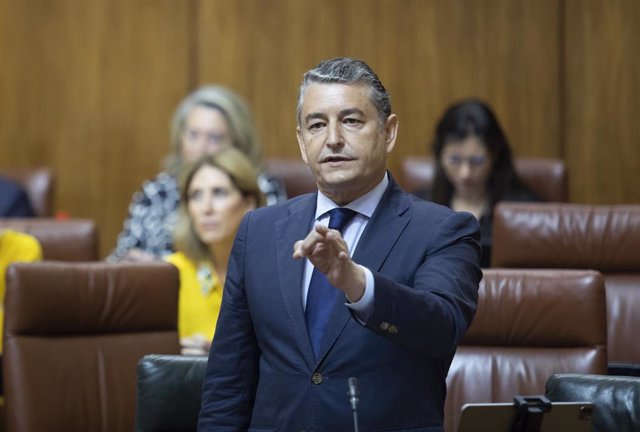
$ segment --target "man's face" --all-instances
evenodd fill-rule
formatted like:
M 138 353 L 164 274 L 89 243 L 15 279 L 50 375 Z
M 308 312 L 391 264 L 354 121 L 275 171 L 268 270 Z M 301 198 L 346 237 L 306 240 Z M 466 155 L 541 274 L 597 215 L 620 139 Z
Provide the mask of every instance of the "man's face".
M 327 84 L 314 83 L 308 86 L 305 90 L 297 136 L 303 160 L 310 168 L 321 191 L 339 205 L 347 204 L 371 190 L 382 180 L 385 172 L 387 154 L 391 152 L 395 143 L 398 124 L 396 116 L 392 114 L 386 121 L 384 125 L 380 124 L 378 113 L 370 98 L 370 88 L 361 85 Z

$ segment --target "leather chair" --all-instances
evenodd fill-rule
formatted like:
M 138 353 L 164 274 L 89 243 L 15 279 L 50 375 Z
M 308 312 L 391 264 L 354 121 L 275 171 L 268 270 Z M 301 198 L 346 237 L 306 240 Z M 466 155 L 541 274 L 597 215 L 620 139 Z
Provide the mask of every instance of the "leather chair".
M 598 206 L 563 204 L 522 203 L 500 203 L 494 213 L 492 264 L 498 267 L 595 269 L 604 274 L 606 287 L 608 326 L 608 350 L 611 374 L 640 375 L 640 347 L 637 334 L 640 327 L 640 221 L 640 205 Z
M 0 229 L 4 228 L 27 233 L 32 235 L 39 241 L 42 248 L 44 260 L 65 261 L 94 261 L 99 259 L 98 244 L 98 230 L 95 222 L 91 220 L 79 219 L 58 220 L 49 218 L 0 218 Z
M 615 377 L 603 375 L 577 374 L 558 374 L 552 376 L 546 383 L 546 397 L 553 402 L 579 402 L 586 401 L 594 403 L 593 422 L 592 432 L 633 431 L 640 431 L 640 377 Z
M 136 366 L 140 358 L 149 353 L 178 354 L 179 350 L 177 327 L 179 277 L 175 267 L 164 263 L 76 263 L 43 262 L 28 264 L 13 264 L 8 268 L 5 304 L 4 365 L 5 397 L 8 430 L 15 432 L 67 431 L 130 432 L 135 426 Z
M 44 167 L 36 167 L 34 168 L 27 168 L 5 169 L 0 171 L 0 175 L 17 183 L 23 187 L 29 198 L 34 211 L 37 217 L 51 217 L 53 212 L 54 177 L 51 169 Z
M 475 318 L 458 348 L 447 377 L 447 398 L 445 406 L 445 432 L 457 431 L 462 406 L 467 403 L 483 403 L 512 402 L 514 396 L 543 394 L 547 378 L 556 373 L 605 373 L 607 365 L 606 348 L 606 312 L 603 276 L 596 271 L 487 269 L 480 287 L 478 308 Z
M 562 160 L 550 158 L 516 158 L 514 162 L 516 171 L 526 185 L 541 199 L 548 202 L 566 202 L 568 198 L 567 176 L 565 164 Z M 403 187 L 410 192 L 415 192 L 421 189 L 430 189 L 433 183 L 434 175 L 433 158 L 426 156 L 406 156 L 401 163 L 401 179 Z
M 136 432 L 161 432 L 165 431 L 180 432 L 196 432 L 198 417 L 201 405 L 202 388 L 207 364 L 207 356 L 149 355 L 142 358 L 138 365 L 138 378 L 136 428 Z
M 316 191 L 317 188 L 315 180 L 309 168 L 301 158 L 269 158 L 266 162 L 267 172 L 279 179 L 284 183 L 288 198 Z
M 478 312 L 455 357 L 447 379 L 448 394 L 445 410 L 445 430 L 453 432 L 457 429 L 460 409 L 465 402 L 511 402 L 514 395 L 542 394 L 548 377 L 559 372 L 603 373 L 606 369 L 606 333 L 604 289 L 602 275 L 592 271 L 517 270 L 486 270 L 481 287 Z M 138 365 L 138 401 L 136 424 L 138 432 L 180 431 L 187 432 L 196 430 L 203 380 L 206 368 L 207 357 L 159 356 L 145 356 Z M 593 318 L 587 324 L 582 321 L 585 315 Z

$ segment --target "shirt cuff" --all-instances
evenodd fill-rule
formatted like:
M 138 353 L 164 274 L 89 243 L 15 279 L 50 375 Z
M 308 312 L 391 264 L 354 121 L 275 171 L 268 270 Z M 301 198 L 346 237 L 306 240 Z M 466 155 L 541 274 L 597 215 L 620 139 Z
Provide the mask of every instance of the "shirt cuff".
M 364 325 L 371 315 L 373 311 L 375 284 L 372 272 L 367 268 L 361 265 L 358 266 L 364 271 L 366 281 L 365 286 L 365 290 L 360 300 L 353 303 L 347 301 L 346 306 L 353 310 L 359 322 Z

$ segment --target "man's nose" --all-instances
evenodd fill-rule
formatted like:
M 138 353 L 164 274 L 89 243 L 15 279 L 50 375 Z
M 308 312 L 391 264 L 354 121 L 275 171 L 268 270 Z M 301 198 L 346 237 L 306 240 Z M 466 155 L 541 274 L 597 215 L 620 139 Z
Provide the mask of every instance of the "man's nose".
M 327 128 L 327 142 L 326 142 L 328 146 L 339 146 L 343 144 L 343 140 L 342 133 L 340 126 L 336 123 L 330 123 Z

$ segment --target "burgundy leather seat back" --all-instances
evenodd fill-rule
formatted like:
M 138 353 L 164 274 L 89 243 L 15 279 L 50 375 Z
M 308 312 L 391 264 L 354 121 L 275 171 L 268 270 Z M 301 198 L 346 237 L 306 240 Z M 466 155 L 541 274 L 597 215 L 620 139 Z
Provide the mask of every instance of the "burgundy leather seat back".
M 8 269 L 5 305 L 4 370 L 8 430 L 16 432 L 55 430 L 112 432 L 133 430 L 135 423 L 136 385 L 136 365 L 144 355 L 154 353 L 178 354 L 177 314 L 179 280 L 177 270 L 172 266 L 162 263 L 111 264 L 103 263 L 64 263 L 42 262 L 30 264 L 14 264 Z
M 606 344 L 606 308 L 603 276 L 598 272 L 578 270 L 544 270 L 486 269 L 481 285 L 477 314 L 456 353 L 447 378 L 448 393 L 445 408 L 445 431 L 456 432 L 462 406 L 466 403 L 495 402 L 511 402 L 516 395 L 544 394 L 545 384 L 548 378 L 555 373 L 605 373 L 607 367 Z
M 0 229 L 5 228 L 30 234 L 37 238 L 42 248 L 43 254 L 43 259 L 58 261 L 94 261 L 99 259 L 98 244 L 98 230 L 95 222 L 91 220 L 79 219 L 58 220 L 49 218 L 0 218 Z
M 567 176 L 565 164 L 562 160 L 551 158 L 516 158 L 514 162 L 516 171 L 526 185 L 541 199 L 548 202 L 566 202 L 568 198 Z M 434 178 L 433 158 L 426 156 L 407 156 L 402 160 L 401 167 L 402 173 L 401 178 L 403 187 L 408 191 L 415 192 L 421 189 L 431 189 Z
M 279 179 L 284 183 L 287 194 L 289 198 L 308 193 L 315 192 L 317 188 L 315 180 L 309 168 L 301 158 L 270 158 L 266 160 L 267 171 L 274 176 Z
M 604 273 L 607 297 L 609 359 L 612 365 L 625 364 L 640 366 L 640 349 L 637 333 L 640 328 L 640 242 L 640 205 L 596 206 L 568 204 L 503 203 L 498 205 L 494 213 L 492 263 L 499 267 L 529 267 L 594 269 Z
M 23 187 L 28 196 L 36 216 L 41 217 L 49 217 L 53 216 L 54 177 L 52 172 L 49 168 L 43 167 L 37 167 L 33 168 L 24 168 L 8 169 L 2 170 L 1 175 L 17 183 Z

